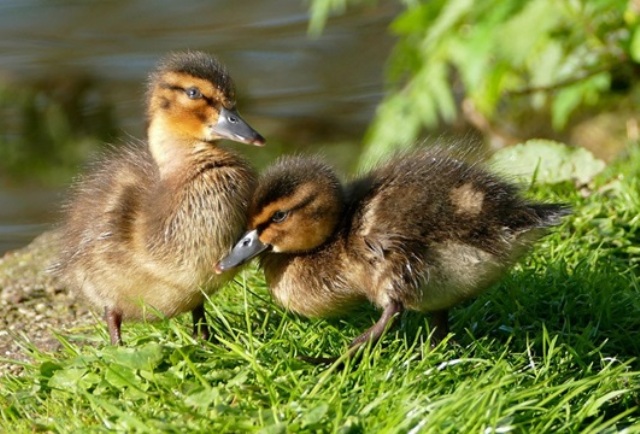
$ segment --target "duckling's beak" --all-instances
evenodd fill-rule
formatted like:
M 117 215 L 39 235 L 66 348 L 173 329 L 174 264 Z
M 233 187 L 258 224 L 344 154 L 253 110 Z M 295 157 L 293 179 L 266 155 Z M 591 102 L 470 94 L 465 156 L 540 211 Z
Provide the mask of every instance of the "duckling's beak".
M 230 253 L 216 264 L 215 269 L 216 273 L 219 274 L 232 268 L 236 267 L 245 263 L 270 247 L 270 245 L 261 242 L 257 230 L 253 230 L 246 233 L 239 242 L 235 245 Z
M 266 140 L 245 121 L 240 116 L 236 110 L 227 109 L 223 107 L 220 112 L 217 124 L 210 127 L 212 132 L 221 138 L 232 140 L 238 142 L 256 145 L 257 146 L 264 146 Z

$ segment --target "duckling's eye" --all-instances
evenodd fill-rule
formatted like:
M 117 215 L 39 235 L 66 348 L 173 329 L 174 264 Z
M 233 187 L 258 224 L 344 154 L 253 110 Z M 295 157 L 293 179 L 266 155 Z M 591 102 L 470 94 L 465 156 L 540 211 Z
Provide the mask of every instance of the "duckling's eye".
M 272 222 L 276 223 L 280 223 L 284 221 L 287 217 L 288 216 L 288 212 L 281 211 L 277 211 L 272 215 L 271 220 Z
M 231 123 L 236 123 L 238 122 L 238 118 L 236 116 L 230 115 L 227 118 L 228 122 Z
M 190 99 L 198 99 L 202 98 L 202 94 L 200 90 L 195 87 L 191 87 L 186 89 L 185 88 L 185 92 Z

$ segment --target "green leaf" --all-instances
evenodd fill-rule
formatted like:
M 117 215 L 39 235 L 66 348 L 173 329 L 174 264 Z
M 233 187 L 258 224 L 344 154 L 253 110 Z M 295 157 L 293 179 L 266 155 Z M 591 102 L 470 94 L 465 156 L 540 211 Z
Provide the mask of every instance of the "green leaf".
M 552 124 L 555 130 L 561 130 L 566 124 L 572 111 L 579 105 L 582 100 L 583 88 L 578 84 L 564 88 L 558 91 L 553 101 L 551 113 L 552 115 Z
M 116 388 L 120 389 L 119 388 L 135 386 L 139 386 L 140 381 L 133 370 L 130 367 L 112 363 L 106 372 L 104 377 L 107 382 Z
M 528 2 L 524 8 L 502 27 L 498 48 L 500 48 L 503 56 L 511 61 L 514 66 L 521 66 L 531 55 L 535 46 L 548 30 L 552 29 L 561 18 L 560 10 L 555 0 L 539 0 L 532 2 Z
M 450 0 L 445 3 L 438 16 L 429 28 L 427 32 L 426 36 L 421 45 L 423 50 L 428 53 L 432 48 L 433 45 L 439 43 L 441 39 L 447 35 L 462 19 L 467 12 L 472 8 L 474 3 L 473 0 Z
M 54 372 L 48 383 L 49 387 L 62 390 L 71 391 L 75 391 L 79 387 L 82 377 L 87 373 L 87 369 L 83 368 L 68 368 L 66 369 L 61 369 Z
M 145 344 L 134 348 L 114 347 L 108 347 L 103 350 L 103 354 L 106 360 L 134 370 L 142 370 L 151 371 L 157 367 L 162 361 L 164 357 L 162 346 L 155 342 L 149 342 Z
M 52 361 L 45 361 L 40 367 L 40 375 L 46 378 L 50 378 L 54 373 L 62 368 L 59 364 L 51 362 Z
M 249 376 L 249 371 L 245 369 L 240 371 L 237 375 L 230 379 L 227 383 L 228 386 L 240 386 L 244 385 L 247 381 Z
M 541 49 L 539 55 L 535 56 L 535 67 L 529 68 L 530 72 L 530 85 L 534 87 L 541 88 L 548 87 L 562 80 L 559 71 L 565 59 L 561 44 L 553 41 L 547 41 Z M 549 92 L 542 91 L 534 93 L 531 102 L 533 108 L 540 110 L 545 106 Z
M 475 105 L 476 109 L 486 116 L 492 116 L 508 82 L 510 71 L 509 67 L 503 62 L 498 62 L 492 66 L 491 71 L 483 77 L 486 81 L 473 92 L 470 92 Z
M 378 107 L 374 121 L 368 131 L 365 140 L 366 146 L 361 159 L 363 166 L 378 161 L 385 155 L 400 146 L 410 144 L 416 137 L 420 129 L 420 119 L 415 112 L 415 110 L 411 110 L 411 105 L 403 95 L 399 94 L 394 94 L 388 98 L 382 103 Z
M 438 114 L 447 122 L 452 122 L 455 120 L 457 113 L 456 104 L 453 97 L 450 84 L 448 80 L 449 73 L 449 69 L 443 65 L 441 69 L 437 71 L 438 75 L 438 78 L 432 77 L 430 88 L 433 100 L 437 106 Z M 420 96 L 416 96 L 416 99 L 420 100 Z
M 309 34 L 313 36 L 319 36 L 322 32 L 331 12 L 337 12 L 342 13 L 346 7 L 346 0 L 316 0 L 311 3 L 310 12 L 310 18 L 308 30 Z
M 605 163 L 601 160 L 597 159 L 587 150 L 583 148 L 575 148 L 556 142 L 548 140 L 535 139 L 512 147 L 505 148 L 495 153 L 489 162 L 501 172 L 528 182 L 549 183 L 555 183 L 572 180 L 582 184 L 588 183 L 591 179 L 605 168 Z
M 591 104 L 595 103 L 601 91 L 605 91 L 609 86 L 610 78 L 608 73 L 601 73 L 558 90 L 553 100 L 551 114 L 552 112 L 552 125 L 556 130 L 560 130 L 565 127 L 572 112 L 582 104 Z
M 311 426 L 319 423 L 325 416 L 329 410 L 329 404 L 323 403 L 311 409 L 308 413 L 303 415 L 302 419 L 302 423 L 303 427 Z
M 187 405 L 198 408 L 206 408 L 210 407 L 214 403 L 221 403 L 221 397 L 219 389 L 214 387 L 213 388 L 204 389 L 194 393 L 192 393 L 186 397 L 185 402 Z

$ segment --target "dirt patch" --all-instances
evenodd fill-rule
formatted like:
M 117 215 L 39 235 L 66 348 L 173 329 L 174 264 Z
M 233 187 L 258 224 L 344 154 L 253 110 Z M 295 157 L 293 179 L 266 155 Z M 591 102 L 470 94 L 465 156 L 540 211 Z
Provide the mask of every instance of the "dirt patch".
M 78 300 L 74 294 L 69 293 L 59 280 L 47 270 L 56 256 L 59 234 L 53 230 L 41 235 L 25 248 L 5 254 L 0 260 L 0 358 L 6 360 L 0 360 L 0 377 L 9 372 L 18 374 L 22 371 L 21 365 L 15 362 L 29 360 L 28 352 L 25 347 L 34 346 L 43 351 L 55 351 L 61 346 L 53 333 L 60 332 L 68 332 L 79 327 L 95 326 L 95 318 L 82 300 Z

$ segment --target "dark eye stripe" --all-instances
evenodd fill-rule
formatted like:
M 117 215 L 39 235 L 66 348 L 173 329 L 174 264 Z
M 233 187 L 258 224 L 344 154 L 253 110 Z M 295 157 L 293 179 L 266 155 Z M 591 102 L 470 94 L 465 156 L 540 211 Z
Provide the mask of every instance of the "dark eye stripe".
M 160 86 L 161 88 L 175 91 L 186 92 L 186 89 L 180 86 L 172 85 L 164 83 L 163 82 Z M 221 104 L 218 102 L 214 101 L 214 99 L 205 95 L 201 93 L 201 99 L 205 100 L 209 106 L 216 108 L 219 108 Z
M 310 203 L 316 199 L 318 195 L 317 193 L 313 193 L 303 199 L 295 206 L 286 210 L 278 210 L 284 212 L 289 216 L 293 212 L 300 209 L 306 207 Z M 260 234 L 267 228 L 274 223 L 270 216 L 267 220 L 262 223 L 259 223 L 255 228 L 258 232 Z
M 306 197 L 302 200 L 294 207 L 290 209 L 290 211 L 294 211 L 302 208 L 306 206 L 317 198 L 318 194 L 314 193 Z

